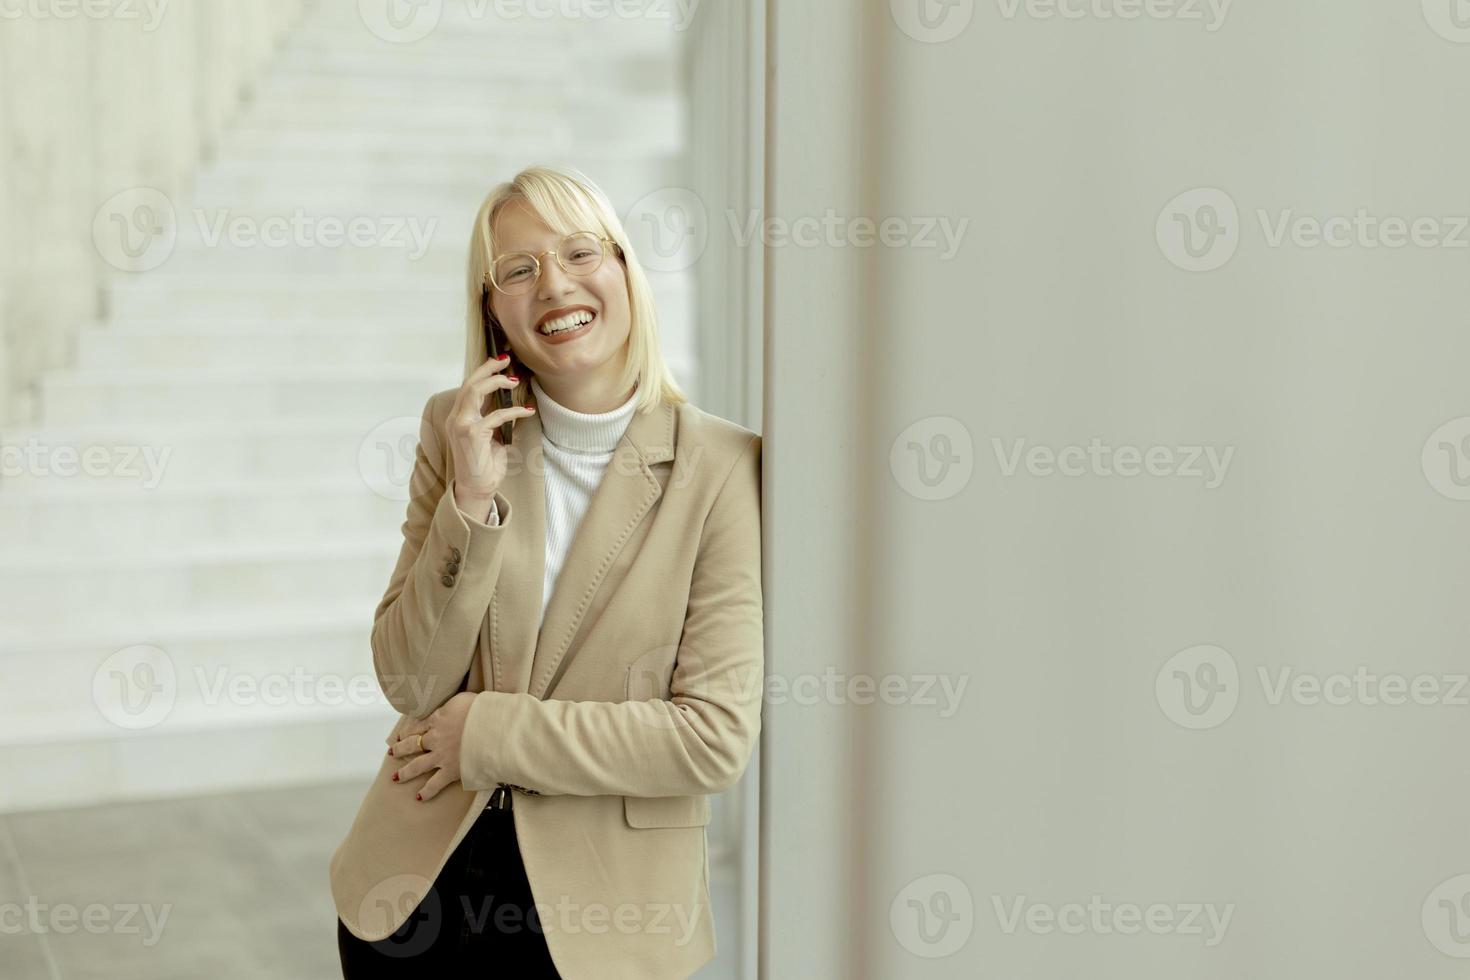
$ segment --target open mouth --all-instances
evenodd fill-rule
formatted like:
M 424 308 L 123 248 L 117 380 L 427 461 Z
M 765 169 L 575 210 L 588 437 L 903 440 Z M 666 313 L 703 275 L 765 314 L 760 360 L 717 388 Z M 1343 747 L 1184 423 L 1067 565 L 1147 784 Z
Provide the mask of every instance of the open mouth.
M 588 330 L 596 320 L 597 312 L 589 308 L 581 307 L 559 315 L 550 317 L 537 327 L 537 332 L 546 337 L 554 339 L 568 338 Z

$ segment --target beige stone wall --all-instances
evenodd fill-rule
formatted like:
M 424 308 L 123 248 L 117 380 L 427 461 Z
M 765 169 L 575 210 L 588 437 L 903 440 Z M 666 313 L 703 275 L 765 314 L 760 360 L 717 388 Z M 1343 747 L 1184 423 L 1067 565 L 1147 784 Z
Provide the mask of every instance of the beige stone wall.
M 92 244 L 92 222 L 100 205 L 116 193 L 138 186 L 154 187 L 171 196 L 183 190 L 281 37 L 310 0 L 162 0 L 83 4 L 74 0 L 26 0 L 0 10 L 0 291 L 0 423 L 33 420 L 34 383 L 43 371 L 68 364 L 76 327 L 102 313 L 109 267 L 102 263 Z

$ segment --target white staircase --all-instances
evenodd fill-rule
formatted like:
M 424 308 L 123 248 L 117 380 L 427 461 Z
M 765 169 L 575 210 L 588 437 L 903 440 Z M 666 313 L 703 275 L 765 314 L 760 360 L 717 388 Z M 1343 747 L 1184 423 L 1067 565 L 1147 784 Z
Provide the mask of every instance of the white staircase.
M 366 30 L 352 0 L 323 0 L 279 54 L 186 200 L 173 201 L 178 240 L 156 269 L 117 274 L 105 319 L 82 330 L 73 368 L 42 379 L 40 423 L 3 432 L 7 468 L 0 480 L 0 719 L 0 811 L 349 776 L 377 770 L 391 713 L 373 684 L 368 630 L 398 550 L 419 412 L 430 392 L 459 384 L 463 343 L 463 271 L 470 221 L 488 188 L 529 163 L 571 163 L 600 182 L 621 214 L 646 193 L 682 184 L 683 108 L 677 83 L 679 34 L 657 19 L 496 21 L 494 5 L 447 5 L 438 29 L 415 43 L 389 44 Z M 252 229 L 293 216 L 368 220 L 379 233 L 399 219 L 430 231 L 422 247 L 326 245 L 326 238 L 209 241 L 214 221 L 242 220 Z M 695 389 L 688 273 L 653 273 L 666 352 L 681 382 Z

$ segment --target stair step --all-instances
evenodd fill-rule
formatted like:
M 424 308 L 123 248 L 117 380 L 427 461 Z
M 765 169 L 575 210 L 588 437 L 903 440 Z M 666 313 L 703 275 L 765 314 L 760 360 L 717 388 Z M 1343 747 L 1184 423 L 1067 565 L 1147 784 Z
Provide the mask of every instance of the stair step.
M 428 156 L 410 147 L 376 154 L 372 160 L 332 161 L 329 167 L 321 159 L 292 157 L 276 150 L 218 159 L 205 168 L 195 182 L 195 195 L 201 200 L 247 200 L 252 193 L 275 195 L 289 203 L 322 201 L 322 206 L 334 206 L 342 202 L 361 204 L 433 187 L 478 203 L 496 182 L 508 179 L 527 162 L 527 156 L 501 152 L 485 154 L 450 151 Z M 574 164 L 595 180 L 622 215 L 633 202 L 654 190 L 686 183 L 684 162 L 678 153 L 635 154 L 595 147 L 573 155 L 548 154 L 538 158 L 550 165 Z
M 318 542 L 294 541 L 265 543 L 205 542 L 119 554 L 95 553 L 54 545 L 45 552 L 8 550 L 0 562 L 0 609 L 11 629 L 55 622 L 117 617 L 142 608 L 161 615 L 188 611 L 213 614 L 264 604 L 311 606 L 320 603 L 377 603 L 401 546 L 396 541 Z
M 315 414 L 358 414 L 367 431 L 389 419 L 421 412 L 427 394 L 458 383 L 461 366 L 448 359 L 442 365 L 368 366 L 276 366 L 266 370 L 214 368 L 196 371 L 136 370 L 102 370 L 49 372 L 41 380 L 41 402 L 45 418 L 58 425 L 103 417 L 131 421 L 165 421 L 176 418 L 208 419 L 234 424 L 246 418 L 307 416 Z
M 364 367 L 384 364 L 426 362 L 451 365 L 463 356 L 464 338 L 447 327 L 432 331 L 410 330 L 387 324 L 354 324 L 328 322 L 288 325 L 270 322 L 201 331 L 194 323 L 160 322 L 148 327 L 93 324 L 79 330 L 76 361 L 78 371 L 157 369 L 161 370 L 208 369 L 221 365 L 262 370 L 281 364 L 329 364 L 342 367 Z
M 383 742 L 399 716 L 390 708 L 340 708 L 285 713 L 249 726 L 221 726 L 210 712 L 186 726 L 181 719 L 168 729 L 127 732 L 119 728 L 107 737 L 54 738 L 28 747 L 33 751 L 0 753 L 0 812 L 34 811 L 118 801 L 190 796 L 202 793 L 257 789 L 264 785 L 320 784 L 358 775 L 365 783 L 379 770 L 384 752 Z M 54 764 L 36 765 L 37 749 L 41 749 Z
M 192 484 L 169 469 L 155 487 L 141 485 L 151 477 L 143 461 L 137 465 L 141 476 L 128 482 L 97 480 L 59 492 L 10 492 L 0 495 L 0 537 L 9 549 L 39 550 L 85 536 L 93 553 L 136 552 L 141 549 L 179 547 L 201 540 L 248 543 L 258 540 L 264 528 L 274 535 L 306 541 L 324 541 L 371 536 L 394 540 L 407 509 L 407 479 L 413 467 L 412 447 L 406 444 L 394 450 L 392 461 L 371 457 L 379 472 L 363 477 L 304 479 L 298 474 L 267 481 L 243 470 L 238 480 L 219 482 L 217 473 L 199 466 L 200 480 Z M 227 448 L 215 447 L 219 456 L 226 456 Z

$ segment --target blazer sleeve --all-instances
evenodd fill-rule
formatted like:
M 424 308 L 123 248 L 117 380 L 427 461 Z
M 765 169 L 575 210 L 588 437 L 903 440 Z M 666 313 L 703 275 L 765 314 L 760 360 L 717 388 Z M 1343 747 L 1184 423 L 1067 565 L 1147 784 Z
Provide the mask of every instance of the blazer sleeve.
M 747 764 L 759 733 L 764 674 L 760 502 L 760 436 L 746 445 L 717 495 L 701 531 L 683 630 L 670 683 L 670 699 L 614 702 L 540 699 L 526 692 L 479 692 L 469 709 L 461 745 L 461 782 L 468 790 L 492 789 L 499 781 L 545 795 L 614 795 L 654 797 L 718 793 L 736 783 Z
M 468 673 L 501 566 L 503 536 L 514 515 L 510 504 L 498 491 L 494 496 L 495 525 L 483 523 L 460 512 L 454 497 L 455 479 L 445 480 L 447 451 L 433 416 L 433 396 L 423 410 L 410 485 L 406 520 L 401 527 L 404 540 L 386 591 L 376 609 L 371 634 L 374 668 L 387 699 L 400 713 L 423 718 L 459 691 Z

